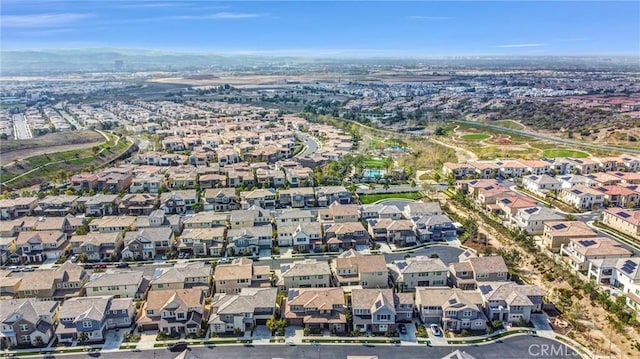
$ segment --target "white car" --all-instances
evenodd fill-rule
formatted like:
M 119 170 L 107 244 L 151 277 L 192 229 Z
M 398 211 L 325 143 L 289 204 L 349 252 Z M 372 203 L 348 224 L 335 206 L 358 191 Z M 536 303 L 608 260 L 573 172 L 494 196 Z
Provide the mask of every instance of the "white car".
M 442 334 L 442 332 L 438 325 L 432 323 L 430 327 L 435 337 L 436 336 L 441 336 Z

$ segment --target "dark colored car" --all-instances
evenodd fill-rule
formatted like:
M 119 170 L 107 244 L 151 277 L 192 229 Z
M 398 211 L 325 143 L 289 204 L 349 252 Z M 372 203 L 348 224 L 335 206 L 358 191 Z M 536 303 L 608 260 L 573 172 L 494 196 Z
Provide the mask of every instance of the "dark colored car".
M 173 352 L 180 352 L 185 350 L 189 347 L 188 346 L 187 342 L 183 341 L 179 341 L 175 343 L 168 347 L 169 350 Z
M 399 332 L 399 333 L 404 335 L 407 334 L 407 329 L 405 324 L 399 324 L 398 328 Z
M 117 264 L 117 268 L 128 268 L 129 266 L 129 264 L 125 262 L 121 262 Z

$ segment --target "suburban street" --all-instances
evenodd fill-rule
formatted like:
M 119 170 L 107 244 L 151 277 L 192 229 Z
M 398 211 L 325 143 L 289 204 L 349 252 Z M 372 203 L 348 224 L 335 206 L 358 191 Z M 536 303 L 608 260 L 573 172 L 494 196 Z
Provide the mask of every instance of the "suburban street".
M 533 357 L 558 358 L 580 357 L 575 351 L 561 343 L 545 338 L 527 335 L 509 337 L 495 343 L 479 345 L 431 347 L 417 345 L 409 346 L 375 345 L 370 346 L 342 344 L 338 345 L 330 344 L 289 346 L 285 345 L 249 345 L 245 346 L 229 345 L 192 347 L 190 352 L 199 358 L 252 358 L 256 359 L 289 358 L 307 358 L 311 359 L 324 358 L 342 359 L 352 355 L 365 356 L 376 356 L 381 359 L 390 358 L 402 359 L 429 358 L 440 358 L 458 349 L 467 353 L 478 359 L 501 358 L 529 358 Z M 163 359 L 175 358 L 178 354 L 165 349 L 155 349 L 155 350 L 135 352 L 130 351 L 102 352 L 100 357 L 107 359 L 144 359 L 148 358 Z M 64 358 L 85 358 L 87 354 L 68 354 Z M 547 355 L 541 355 L 544 349 Z
M 32 138 L 31 132 L 25 118 L 23 114 L 15 114 L 13 116 L 14 130 L 14 134 L 15 138 L 20 140 L 23 139 L 28 139 Z
M 305 147 L 297 156 L 309 155 L 314 154 L 318 150 L 320 146 L 316 139 L 305 133 L 301 132 L 299 133 L 303 138 Z

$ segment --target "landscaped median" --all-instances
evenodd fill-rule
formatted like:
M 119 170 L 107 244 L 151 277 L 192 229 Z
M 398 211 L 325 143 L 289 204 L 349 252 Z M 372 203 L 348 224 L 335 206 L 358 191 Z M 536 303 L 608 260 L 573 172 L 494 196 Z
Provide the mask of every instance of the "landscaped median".
M 450 345 L 462 345 L 471 344 L 486 343 L 494 341 L 504 337 L 520 334 L 534 334 L 538 333 L 534 330 L 528 329 L 514 329 L 501 332 L 494 335 L 483 337 L 473 337 L 457 339 L 447 339 L 447 343 Z
M 217 345 L 240 344 L 249 344 L 254 341 L 251 339 L 243 339 L 233 337 L 235 338 L 231 338 L 225 339 L 221 338 L 202 340 L 188 340 L 186 341 L 188 345 Z M 166 347 L 170 346 L 176 342 L 174 341 L 166 341 L 168 342 L 155 343 L 153 348 L 159 348 Z
M 369 338 L 354 338 L 350 339 L 348 338 L 343 339 L 340 337 L 327 337 L 329 338 L 322 337 L 317 338 L 308 338 L 302 339 L 302 343 L 324 343 L 347 344 L 352 344 L 356 343 L 367 344 L 399 344 L 401 340 L 392 338 L 383 339 Z

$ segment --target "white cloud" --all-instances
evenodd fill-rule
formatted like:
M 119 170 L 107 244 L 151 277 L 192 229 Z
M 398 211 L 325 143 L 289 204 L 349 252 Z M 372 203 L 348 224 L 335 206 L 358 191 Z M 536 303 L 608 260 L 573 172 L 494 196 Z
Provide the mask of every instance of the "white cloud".
M 2 27 L 23 28 L 35 28 L 56 27 L 79 21 L 93 16 L 92 14 L 70 13 L 61 13 L 59 14 L 40 14 L 18 15 L 7 15 L 0 17 Z
M 499 48 L 521 48 L 540 47 L 545 46 L 545 44 L 543 43 L 521 43 L 517 44 L 507 44 L 494 46 L 494 47 Z
M 443 20 L 450 20 L 455 19 L 455 17 L 445 16 L 427 16 L 415 15 L 413 16 L 409 16 L 409 19 L 416 20 L 434 21 Z

